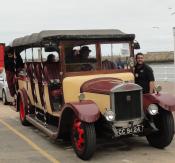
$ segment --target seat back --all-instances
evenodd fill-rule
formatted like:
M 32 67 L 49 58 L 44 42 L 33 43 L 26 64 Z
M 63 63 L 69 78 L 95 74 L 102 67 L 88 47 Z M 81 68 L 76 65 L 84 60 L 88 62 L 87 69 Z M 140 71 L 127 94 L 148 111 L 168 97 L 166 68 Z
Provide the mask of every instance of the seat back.
M 38 83 L 41 83 L 42 81 L 42 70 L 41 63 L 39 62 L 33 62 L 34 72 L 34 76 L 36 80 L 37 78 Z
M 26 69 L 27 75 L 31 81 L 32 80 L 34 79 L 34 74 L 32 66 L 32 63 L 28 62 L 26 64 L 27 68 Z

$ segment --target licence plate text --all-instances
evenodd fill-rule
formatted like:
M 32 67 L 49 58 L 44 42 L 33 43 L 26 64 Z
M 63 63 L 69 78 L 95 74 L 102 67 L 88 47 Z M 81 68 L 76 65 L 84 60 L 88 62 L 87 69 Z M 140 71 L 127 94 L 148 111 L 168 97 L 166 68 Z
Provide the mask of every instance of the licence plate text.
M 116 136 L 122 136 L 132 134 L 136 134 L 142 132 L 143 132 L 143 126 L 142 125 L 138 125 L 136 126 L 135 126 L 127 128 L 122 128 L 116 129 Z

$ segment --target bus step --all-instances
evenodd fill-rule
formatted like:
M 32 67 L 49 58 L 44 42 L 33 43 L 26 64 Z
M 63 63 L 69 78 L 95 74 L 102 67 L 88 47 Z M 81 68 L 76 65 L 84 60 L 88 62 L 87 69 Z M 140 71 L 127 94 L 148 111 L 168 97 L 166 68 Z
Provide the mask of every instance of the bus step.
M 58 128 L 52 125 L 48 125 L 48 123 L 46 127 L 43 122 L 40 121 L 35 118 L 35 115 L 26 115 L 26 120 L 36 127 L 40 130 L 46 134 L 50 137 L 54 139 L 56 139 L 58 135 Z

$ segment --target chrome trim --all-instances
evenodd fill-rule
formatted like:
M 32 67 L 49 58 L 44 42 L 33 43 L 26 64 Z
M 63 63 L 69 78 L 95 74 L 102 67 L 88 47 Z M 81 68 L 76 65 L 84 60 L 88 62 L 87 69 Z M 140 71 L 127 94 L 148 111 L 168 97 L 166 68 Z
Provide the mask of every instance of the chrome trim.
M 116 116 L 117 116 L 115 110 L 115 100 L 114 93 L 111 93 L 110 96 L 110 100 L 111 106 L 110 104 L 111 107 L 112 112 L 113 111 Z
M 140 91 L 140 105 L 141 113 L 141 117 L 139 118 L 138 119 L 142 121 L 143 118 L 144 120 L 145 114 L 144 116 L 143 105 L 143 98 L 142 87 L 134 83 L 126 83 L 122 82 L 124 83 L 118 85 L 111 89 L 110 98 L 111 110 L 115 113 L 116 117 L 115 120 L 116 118 L 116 122 L 117 120 L 117 115 L 115 111 L 115 100 L 114 93 L 121 92 L 125 92 L 138 91 L 136 90 Z M 128 90 L 126 90 L 122 91 L 122 87 L 126 85 L 128 85 L 128 84 L 134 87 L 132 88 L 134 89 Z M 119 122 L 126 122 L 134 120 L 135 119 L 130 119 L 132 120 L 123 121 L 117 121 Z
M 137 119 L 133 119 L 124 121 L 114 121 L 114 122 L 113 126 L 118 127 L 127 128 L 132 126 L 133 125 L 138 125 L 142 123 L 144 118 L 135 118 Z
M 120 92 L 124 92 L 138 90 L 142 90 L 142 87 L 134 83 L 126 83 L 124 82 L 114 87 L 110 90 L 112 93 Z M 125 89 L 127 90 L 121 89 L 125 86 L 128 85 L 133 86 L 133 89 L 130 90 L 128 89 L 129 90 Z

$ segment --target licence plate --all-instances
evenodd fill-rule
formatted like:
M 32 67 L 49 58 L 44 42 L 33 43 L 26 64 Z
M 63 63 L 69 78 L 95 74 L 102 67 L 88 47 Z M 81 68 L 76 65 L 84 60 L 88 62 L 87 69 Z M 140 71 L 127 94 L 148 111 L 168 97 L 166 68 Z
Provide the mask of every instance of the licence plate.
M 116 129 L 116 136 L 122 136 L 132 134 L 136 134 L 142 132 L 143 132 L 143 126 L 141 125 L 137 125 L 132 127 L 126 128 L 122 128 Z

